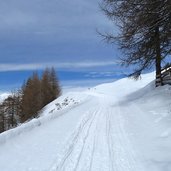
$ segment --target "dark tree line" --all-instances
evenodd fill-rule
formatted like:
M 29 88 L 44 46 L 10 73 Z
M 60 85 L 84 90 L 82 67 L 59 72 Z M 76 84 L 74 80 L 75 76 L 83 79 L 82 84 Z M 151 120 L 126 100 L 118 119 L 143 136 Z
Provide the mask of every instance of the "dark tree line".
M 120 33 L 116 36 L 114 34 L 110 34 L 103 35 L 109 43 L 113 43 L 117 42 L 120 48 L 124 53 L 124 57 L 121 58 L 121 64 L 128 67 L 128 66 L 133 65 L 135 66 L 135 70 L 128 76 L 132 76 L 137 79 L 141 74 L 145 70 L 155 66 L 156 70 L 156 86 L 162 85 L 161 66 L 164 59 L 171 54 L 171 0 L 103 0 L 101 5 L 102 9 L 111 21 L 116 21 L 119 28 Z
M 19 97 L 18 92 L 14 92 L 16 93 L 12 93 L 12 95 L 11 95 L 4 100 L 0 105 L 0 133 L 11 128 L 16 127 L 19 123 L 20 119 L 21 107 L 20 102 L 20 98 L 19 100 L 20 96 Z
M 11 95 L 3 101 L 0 105 L 0 132 L 2 132 L 14 127 L 18 125 L 19 124 L 38 116 L 39 113 L 42 108 L 49 103 L 61 95 L 61 91 L 57 76 L 55 71 L 54 68 L 49 69 L 47 68 L 40 77 L 39 77 L 38 73 L 34 72 L 32 76 L 28 78 L 26 82 L 23 85 L 21 89 Z

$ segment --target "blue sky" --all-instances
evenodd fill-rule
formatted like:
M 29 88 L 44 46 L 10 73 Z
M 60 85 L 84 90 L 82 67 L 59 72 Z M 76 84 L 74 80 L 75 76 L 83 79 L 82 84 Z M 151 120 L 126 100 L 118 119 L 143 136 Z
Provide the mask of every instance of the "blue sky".
M 8 91 L 19 87 L 22 83 L 32 72 L 34 70 L 40 71 L 46 67 L 55 67 L 58 73 L 62 85 L 67 86 L 80 86 L 88 84 L 92 85 L 100 82 L 109 81 L 122 77 L 123 74 L 117 62 L 117 58 L 121 55 L 117 49 L 117 47 L 108 45 L 103 42 L 101 37 L 97 34 L 96 29 L 107 32 L 109 31 L 116 32 L 116 27 L 111 23 L 110 23 L 100 10 L 98 0 L 74 0 L 70 1 L 66 0 L 31 0 L 27 1 L 19 0 L 1 0 L 0 5 L 0 56 L 0 91 Z

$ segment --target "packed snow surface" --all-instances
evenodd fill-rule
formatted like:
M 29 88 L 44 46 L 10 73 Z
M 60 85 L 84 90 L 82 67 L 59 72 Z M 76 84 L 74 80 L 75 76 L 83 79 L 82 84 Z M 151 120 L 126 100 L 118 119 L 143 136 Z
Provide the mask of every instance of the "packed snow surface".
M 0 135 L 0 170 L 3 171 L 171 171 L 171 86 L 165 86 L 158 88 L 154 88 L 154 73 L 142 75 L 142 80 L 136 81 L 125 78 L 113 83 L 104 84 L 87 90 L 83 92 L 77 92 L 67 93 L 45 107 L 44 110 L 40 113 L 40 117 L 22 125 L 17 128 L 5 132 Z

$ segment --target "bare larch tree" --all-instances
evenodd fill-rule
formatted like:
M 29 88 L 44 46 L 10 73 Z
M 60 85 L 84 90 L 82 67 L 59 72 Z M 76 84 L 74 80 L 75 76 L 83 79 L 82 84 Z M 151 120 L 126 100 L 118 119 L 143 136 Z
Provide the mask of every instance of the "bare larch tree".
M 135 66 L 134 71 L 129 75 L 137 79 L 141 75 L 142 71 L 155 67 L 156 69 L 156 86 L 162 85 L 161 66 L 162 62 L 171 52 L 171 0 L 103 0 L 101 7 L 110 20 L 117 23 L 119 27 L 119 35 L 110 34 L 110 33 L 104 35 L 105 39 L 110 43 L 115 43 L 119 44 L 120 49 L 125 53 L 121 59 L 121 64 L 128 67 L 131 65 Z

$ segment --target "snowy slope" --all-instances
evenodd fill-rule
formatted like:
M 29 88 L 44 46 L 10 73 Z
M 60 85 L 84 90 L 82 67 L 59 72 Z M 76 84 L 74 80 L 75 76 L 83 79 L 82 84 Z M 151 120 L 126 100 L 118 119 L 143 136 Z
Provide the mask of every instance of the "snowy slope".
M 10 93 L 0 93 L 0 103 L 10 95 Z
M 0 135 L 0 170 L 5 171 L 170 171 L 171 169 L 171 91 L 171 86 L 166 86 L 154 89 L 154 73 L 142 75 L 142 80 L 136 82 L 129 79 L 122 79 L 113 83 L 103 84 L 82 92 L 77 92 L 67 93 L 45 107 L 43 111 L 40 113 L 40 117 L 22 125 L 19 127 L 8 131 Z

